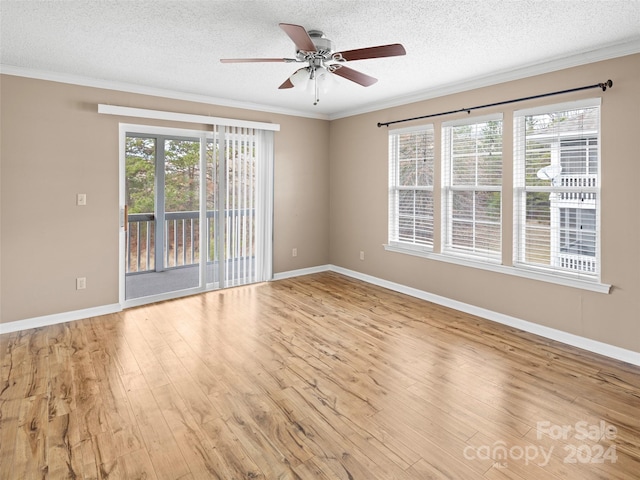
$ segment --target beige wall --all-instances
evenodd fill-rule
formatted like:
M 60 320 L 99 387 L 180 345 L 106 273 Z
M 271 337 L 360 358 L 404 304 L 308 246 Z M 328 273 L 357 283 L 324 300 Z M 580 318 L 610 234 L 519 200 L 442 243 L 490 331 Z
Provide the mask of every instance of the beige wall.
M 145 96 L 8 76 L 1 77 L 0 226 L 0 322 L 6 322 L 112 304 L 118 302 L 118 122 L 134 123 L 133 119 L 98 115 L 95 108 L 100 103 L 281 123 L 281 131 L 276 134 L 274 268 L 276 273 L 329 263 L 532 322 L 634 351 L 640 352 L 640 204 L 639 188 L 640 164 L 637 141 L 640 118 L 640 55 L 634 55 L 330 122 Z M 595 90 L 473 112 L 480 115 L 494 111 L 503 111 L 508 132 L 513 109 L 596 96 L 602 96 L 602 281 L 614 285 L 610 294 L 601 294 L 385 251 L 382 246 L 387 240 L 387 128 L 377 128 L 376 123 L 601 82 L 611 78 L 615 86 L 605 93 Z M 504 201 L 505 231 L 504 250 L 508 257 L 511 247 L 509 222 L 511 197 L 505 187 Z M 511 138 L 505 138 L 504 172 L 507 184 L 511 174 Z M 75 291 L 75 277 L 87 276 L 88 290 Z M 88 207 L 75 207 L 75 193 L 87 193 Z M 298 258 L 290 256 L 293 247 L 298 248 Z M 359 260 L 359 251 L 365 251 L 365 261 Z M 161 125 L 165 122 L 140 121 Z
M 167 122 L 123 118 L 97 114 L 97 105 L 101 103 L 266 122 L 279 123 L 282 129 L 275 136 L 274 273 L 328 264 L 328 170 L 329 122 L 325 121 L 215 106 L 3 75 L 0 79 L 1 130 L 0 251 L 0 322 L 8 322 L 118 303 L 118 122 L 168 126 Z M 87 277 L 87 290 L 75 291 L 75 277 Z M 77 193 L 87 193 L 87 207 L 77 207 L 74 200 Z M 198 125 L 173 124 L 183 128 L 205 128 Z M 298 247 L 298 256 L 293 258 L 290 253 L 293 247 Z
M 640 352 L 640 180 L 640 151 L 637 144 L 640 131 L 640 55 L 634 55 L 385 110 L 332 121 L 330 128 L 330 259 L 333 264 L 469 304 L 630 350 Z M 602 282 L 614 285 L 610 294 L 602 294 L 385 251 L 382 246 L 387 240 L 387 128 L 377 128 L 377 123 L 447 111 L 602 82 L 613 79 L 614 87 L 604 93 L 599 89 L 475 111 L 471 115 L 504 112 L 505 132 L 511 132 L 512 110 L 596 96 L 602 96 Z M 510 258 L 511 240 L 512 196 L 508 193 L 511 182 L 512 141 L 508 133 L 505 139 L 504 248 L 504 255 Z M 438 132 L 440 122 L 467 115 L 467 113 L 435 118 L 435 127 Z M 359 251 L 365 251 L 365 261 L 359 260 Z M 413 122 L 399 125 L 407 126 L 421 122 Z

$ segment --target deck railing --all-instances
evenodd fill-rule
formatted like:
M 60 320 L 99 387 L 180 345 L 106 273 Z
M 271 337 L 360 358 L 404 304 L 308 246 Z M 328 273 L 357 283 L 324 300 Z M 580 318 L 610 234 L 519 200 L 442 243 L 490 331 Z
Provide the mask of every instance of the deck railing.
M 162 257 L 162 269 L 176 268 L 198 264 L 200 260 L 200 224 L 199 212 L 195 211 L 171 212 L 165 214 L 164 229 L 164 245 Z M 142 273 L 156 270 L 156 249 L 155 216 L 149 213 L 128 214 L 128 226 L 126 234 L 126 274 Z M 255 213 L 253 209 L 236 209 L 225 211 L 226 219 L 233 225 L 239 225 L 246 231 L 254 231 Z M 208 211 L 206 216 L 207 222 L 207 229 L 210 239 L 207 255 L 207 262 L 213 262 L 217 260 L 217 253 L 213 234 L 216 230 L 218 211 Z
M 154 214 L 130 214 L 128 217 L 128 227 L 126 233 L 126 273 L 140 272 L 154 270 L 155 266 L 155 230 L 153 226 L 155 218 Z

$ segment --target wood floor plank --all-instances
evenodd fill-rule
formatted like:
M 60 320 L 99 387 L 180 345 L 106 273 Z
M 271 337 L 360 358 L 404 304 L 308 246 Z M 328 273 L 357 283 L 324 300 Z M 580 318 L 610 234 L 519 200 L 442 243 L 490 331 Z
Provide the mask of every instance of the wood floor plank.
M 48 421 L 47 398 L 44 394 L 26 398 L 22 403 L 15 442 L 2 448 L 13 448 L 13 456 L 11 474 L 18 478 L 43 478 L 48 468 L 47 461 L 47 444 L 49 440 L 47 433 Z
M 169 384 L 170 382 L 163 370 L 157 367 L 158 361 L 149 345 L 146 335 L 142 334 L 145 330 L 140 324 L 132 322 L 132 334 L 127 336 L 126 341 L 140 369 L 140 373 L 134 372 L 123 375 L 123 380 L 128 388 L 142 388 L 146 384 L 150 389 Z
M 0 479 L 207 479 L 420 480 L 434 478 L 505 480 L 637 479 L 640 468 L 640 368 L 331 272 L 327 272 L 196 295 L 135 308 L 110 315 L 0 335 Z M 579 428 L 597 429 L 603 421 L 614 435 L 598 430 L 586 438 L 579 435 Z M 523 452 L 538 453 L 537 461 L 526 461 Z M 542 452 L 551 452 L 542 465 Z
M 216 451 L 221 460 L 220 466 L 216 472 L 222 478 L 254 479 L 287 478 L 287 474 L 282 472 L 280 462 L 274 461 L 262 462 L 262 456 L 266 454 L 263 450 L 252 452 L 250 439 L 245 437 L 243 442 L 223 419 L 216 419 L 203 425 L 202 429 L 207 437 L 215 446 Z
M 190 472 L 189 468 L 172 432 L 163 415 L 150 389 L 141 389 L 127 393 L 148 453 L 159 479 L 176 479 Z
M 137 480 L 154 480 L 158 478 L 153 467 L 152 463 L 147 451 L 144 449 L 138 449 L 119 457 L 118 462 L 119 472 L 112 472 L 108 478 L 119 478 Z
M 20 413 L 24 399 L 0 399 L 0 472 L 5 470 L 8 472 L 13 471 L 14 446 L 16 445 L 16 441 L 20 419 Z
M 231 466 L 227 464 L 229 457 L 220 456 L 215 444 L 206 434 L 202 426 L 191 414 L 173 385 L 165 385 L 154 390 L 153 394 L 165 420 L 175 439 L 179 449 L 191 473 L 197 478 L 205 478 L 210 477 L 224 479 L 224 475 L 237 473 L 241 468 L 234 455 Z
M 344 436 L 352 443 L 353 435 L 358 435 L 374 446 L 373 451 L 379 450 L 385 453 L 388 459 L 404 469 L 420 459 L 420 455 L 414 450 L 415 444 L 401 443 L 400 437 L 389 434 L 367 416 L 363 416 L 355 418 L 343 416 L 329 405 L 318 402 L 316 398 L 305 395 L 304 390 L 291 387 L 274 394 L 276 402 L 290 420 L 302 434 L 302 440 L 311 445 L 317 456 L 326 457 L 328 447 L 323 445 L 317 445 L 313 430 L 306 431 L 304 425 L 310 422 L 314 425 L 324 425 L 324 429 L 336 432 L 330 436 L 335 439 L 339 434 Z M 330 458 L 336 460 L 340 455 L 341 443 L 335 442 L 332 448 L 333 454 Z M 342 474 L 344 469 L 338 466 L 337 473 Z
M 326 465 L 336 478 L 368 478 L 374 480 L 385 478 L 382 469 L 376 467 L 374 463 L 365 455 L 355 447 L 348 437 L 346 432 L 338 432 L 327 422 L 314 415 L 298 422 L 305 432 L 308 444 L 316 453 L 315 457 Z
M 463 478 L 466 480 L 474 480 L 483 478 L 483 474 L 476 472 L 470 468 L 458 462 L 448 462 L 444 459 L 437 456 L 433 458 L 422 458 L 411 467 L 408 471 L 415 479 L 456 479 Z
M 294 467 L 312 457 L 313 453 L 304 443 L 305 438 L 301 433 L 300 425 L 288 415 L 287 411 L 282 409 L 279 404 L 272 400 L 271 394 L 257 393 L 259 394 L 243 394 L 241 401 L 237 402 L 238 409 L 245 419 L 250 418 L 252 422 L 252 427 L 287 464 Z M 228 418 L 227 423 L 233 421 Z
M 312 458 L 301 464 L 296 467 L 295 471 L 301 480 L 334 480 L 336 477 L 330 474 L 326 466 L 316 457 L 312 457 Z
M 70 368 L 72 351 L 71 346 L 71 334 L 68 325 L 63 324 L 53 326 L 51 334 L 49 336 L 49 369 L 50 373 L 49 378 L 49 392 L 50 396 L 49 401 L 49 418 L 51 419 L 56 416 L 61 415 L 68 415 L 76 408 L 73 373 L 72 369 Z
M 7 357 L 3 364 L 2 379 L 3 385 L 0 391 L 0 399 L 24 398 L 38 395 L 47 394 L 49 374 L 48 369 L 48 348 L 45 329 L 33 329 L 18 333 L 7 346 Z
M 57 415 L 49 419 L 47 435 L 48 440 L 47 449 L 47 464 L 48 474 L 51 478 L 62 479 L 75 479 L 82 476 L 81 461 L 73 456 L 79 452 L 73 449 L 69 436 L 69 429 L 70 417 L 68 413 L 63 415 Z

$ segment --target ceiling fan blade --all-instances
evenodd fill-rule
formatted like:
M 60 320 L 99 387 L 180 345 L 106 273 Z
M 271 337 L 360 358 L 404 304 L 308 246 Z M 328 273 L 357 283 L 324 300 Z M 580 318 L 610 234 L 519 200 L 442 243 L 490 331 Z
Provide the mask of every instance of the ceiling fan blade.
M 354 82 L 366 87 L 372 85 L 378 81 L 376 78 L 370 76 L 342 65 L 338 68 L 331 72 L 340 76 Z
M 386 45 L 364 48 L 351 50 L 342 52 L 338 52 L 334 54 L 334 58 L 341 58 L 347 61 L 377 58 L 397 56 L 405 55 L 407 53 L 401 44 L 391 44 Z
M 304 27 L 297 25 L 282 23 L 278 24 L 285 32 L 289 36 L 296 46 L 297 50 L 308 52 L 315 52 L 316 48 L 311 38 Z
M 281 84 L 278 88 L 281 89 L 286 89 L 293 88 L 294 86 L 289 77 L 287 80 Z
M 295 62 L 295 59 L 279 58 L 236 58 L 234 59 L 220 59 L 220 63 L 242 63 L 265 62 L 286 62 L 284 63 L 291 62 Z

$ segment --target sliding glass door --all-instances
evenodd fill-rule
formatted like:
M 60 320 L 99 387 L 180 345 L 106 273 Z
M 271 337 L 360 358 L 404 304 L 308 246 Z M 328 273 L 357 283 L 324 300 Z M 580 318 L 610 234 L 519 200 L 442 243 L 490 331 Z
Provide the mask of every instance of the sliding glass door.
M 271 187 L 272 149 L 268 134 L 250 129 L 236 128 L 214 128 L 212 132 L 195 132 L 134 126 L 124 128 L 124 193 L 126 217 L 123 221 L 124 237 L 124 302 L 130 305 L 146 303 L 200 291 L 268 280 L 271 274 Z

